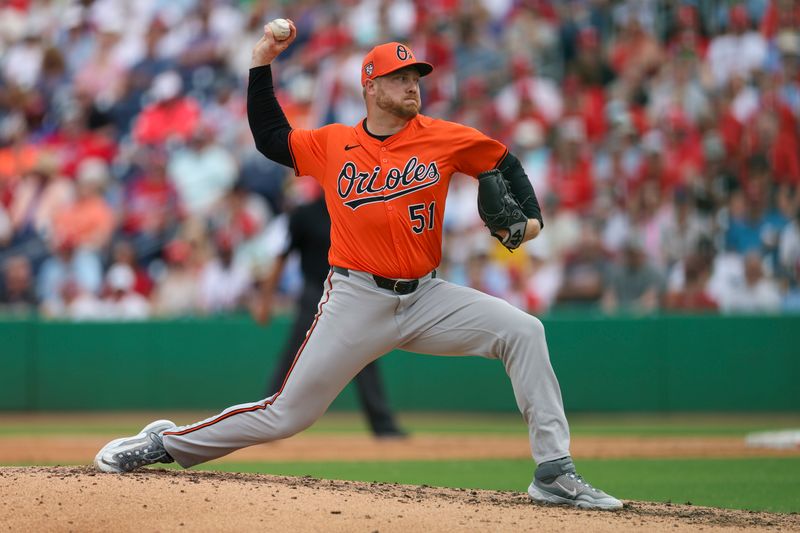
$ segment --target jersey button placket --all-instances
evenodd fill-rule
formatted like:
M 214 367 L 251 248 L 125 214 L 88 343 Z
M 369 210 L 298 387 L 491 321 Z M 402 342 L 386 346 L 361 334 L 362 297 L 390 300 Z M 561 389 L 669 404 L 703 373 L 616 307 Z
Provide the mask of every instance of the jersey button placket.
M 387 212 L 391 214 L 389 217 L 389 226 L 392 239 L 396 249 L 399 250 L 401 245 L 400 239 L 397 236 L 393 217 L 395 209 L 395 207 L 387 202 L 385 204 Z M 384 173 L 388 171 L 388 167 L 386 165 L 389 161 L 386 147 L 381 147 L 381 160 L 383 164 Z M 384 196 L 386 193 L 384 190 Z
M 386 164 L 388 161 L 387 147 L 381 147 L 380 150 L 382 152 L 381 159 L 382 163 L 384 163 L 383 168 L 384 173 L 388 173 L 388 168 Z M 386 201 L 385 205 L 388 212 L 394 211 L 394 207 L 387 202 Z M 388 192 L 384 190 L 384 197 Z

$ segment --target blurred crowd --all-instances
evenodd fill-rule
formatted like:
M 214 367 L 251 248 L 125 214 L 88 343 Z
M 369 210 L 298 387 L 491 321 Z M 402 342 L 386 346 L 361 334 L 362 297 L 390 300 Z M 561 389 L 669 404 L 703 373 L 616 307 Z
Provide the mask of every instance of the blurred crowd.
M 308 196 L 302 181 L 256 152 L 246 119 L 246 90 L 251 50 L 270 18 L 289 17 L 298 26 L 298 39 L 274 65 L 279 99 L 293 127 L 312 128 L 332 122 L 357 123 L 364 115 L 359 72 L 363 56 L 374 44 L 391 40 L 408 41 L 418 57 L 436 65 L 422 83 L 424 114 L 470 125 L 502 141 L 521 159 L 544 210 L 545 232 L 512 255 L 489 237 L 477 214 L 475 180 L 455 175 L 446 209 L 443 277 L 495 295 L 533 313 L 575 309 L 642 314 L 661 312 L 800 312 L 800 3 L 790 0 L 347 0 L 240 1 L 230 0 L 7 0 L 0 3 L 0 307 L 4 312 L 76 319 L 122 319 L 241 312 L 258 305 L 258 286 L 285 242 L 286 213 Z M 297 268 L 287 268 L 281 287 L 288 300 L 299 284 Z

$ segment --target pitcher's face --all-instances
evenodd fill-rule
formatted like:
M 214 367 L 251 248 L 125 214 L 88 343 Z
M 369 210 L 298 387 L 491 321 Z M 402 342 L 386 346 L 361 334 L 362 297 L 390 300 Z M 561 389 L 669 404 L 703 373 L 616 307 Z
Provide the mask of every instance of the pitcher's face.
M 396 116 L 408 120 L 412 119 L 420 112 L 421 106 L 419 87 L 419 73 L 415 67 L 406 67 L 375 79 L 376 95 L 376 105 L 381 109 Z

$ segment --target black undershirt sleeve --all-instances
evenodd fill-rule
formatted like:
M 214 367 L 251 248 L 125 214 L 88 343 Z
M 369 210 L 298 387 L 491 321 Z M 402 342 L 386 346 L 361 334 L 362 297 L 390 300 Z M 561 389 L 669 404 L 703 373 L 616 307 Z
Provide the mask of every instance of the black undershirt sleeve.
M 249 124 L 258 151 L 271 160 L 289 167 L 293 167 L 288 141 L 289 133 L 292 129 L 275 95 L 270 65 L 250 68 L 247 98 L 247 112 Z
M 511 191 L 519 202 L 523 211 L 528 218 L 534 218 L 539 220 L 542 229 L 544 226 L 541 211 L 537 198 L 529 179 L 520 162 L 514 155 L 508 152 L 498 167 L 505 179 L 509 182 Z

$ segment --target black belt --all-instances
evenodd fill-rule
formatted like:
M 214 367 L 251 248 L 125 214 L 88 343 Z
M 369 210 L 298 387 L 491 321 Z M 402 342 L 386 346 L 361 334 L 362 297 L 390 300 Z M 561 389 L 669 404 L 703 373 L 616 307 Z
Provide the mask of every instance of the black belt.
M 378 287 L 403 295 L 412 293 L 418 288 L 420 279 L 402 280 L 386 278 L 372 274 L 372 277 Z M 349 270 L 343 267 L 333 266 L 332 268 L 333 272 L 341 274 L 347 277 L 350 275 Z M 433 270 L 431 274 L 431 278 L 436 278 L 436 270 Z

